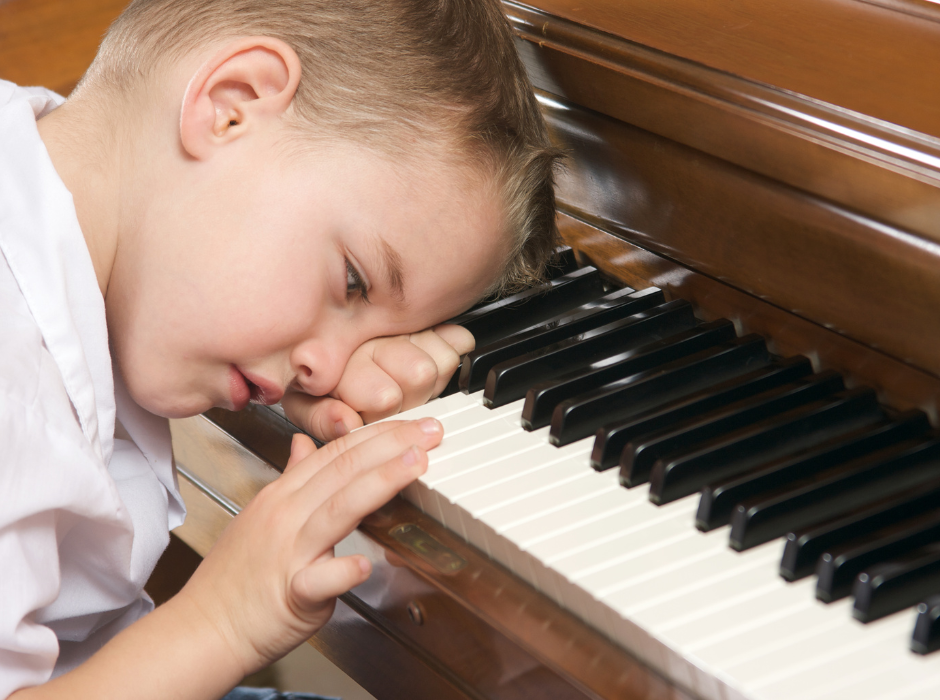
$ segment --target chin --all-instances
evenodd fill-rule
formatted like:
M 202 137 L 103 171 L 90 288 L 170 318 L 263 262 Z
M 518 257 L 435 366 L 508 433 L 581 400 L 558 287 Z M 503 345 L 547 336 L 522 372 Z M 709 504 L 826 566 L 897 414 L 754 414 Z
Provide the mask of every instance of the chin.
M 169 396 L 164 393 L 149 392 L 139 387 L 133 387 L 129 385 L 128 390 L 132 398 L 136 403 L 149 412 L 168 419 L 176 419 L 185 418 L 200 414 L 214 406 L 211 402 L 201 397 L 188 397 L 184 399 Z

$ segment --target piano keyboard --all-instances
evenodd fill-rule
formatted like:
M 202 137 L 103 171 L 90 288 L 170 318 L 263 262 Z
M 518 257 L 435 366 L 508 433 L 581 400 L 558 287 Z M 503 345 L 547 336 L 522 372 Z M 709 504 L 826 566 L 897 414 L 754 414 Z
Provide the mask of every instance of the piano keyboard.
M 755 337 L 735 338 L 729 323 L 701 324 L 681 302 L 664 303 L 655 290 L 606 292 L 591 269 L 579 269 L 550 282 L 550 289 L 577 288 L 574 303 L 525 293 L 496 311 L 477 308 L 459 319 L 478 334 L 478 349 L 465 358 L 459 382 L 470 392 L 452 393 L 398 417 L 436 416 L 446 429 L 443 443 L 429 454 L 429 471 L 403 493 L 406 499 L 673 681 L 707 700 L 836 700 L 902 700 L 940 697 L 940 654 L 924 655 L 940 642 L 940 566 L 940 442 L 920 413 L 899 414 L 878 404 L 868 389 L 846 390 L 837 374 L 813 374 L 803 358 L 772 358 Z M 539 395 L 551 397 L 556 386 L 555 407 L 534 406 Z M 737 364 L 722 361 L 722 353 L 737 353 Z M 819 561 L 820 579 L 811 574 Z

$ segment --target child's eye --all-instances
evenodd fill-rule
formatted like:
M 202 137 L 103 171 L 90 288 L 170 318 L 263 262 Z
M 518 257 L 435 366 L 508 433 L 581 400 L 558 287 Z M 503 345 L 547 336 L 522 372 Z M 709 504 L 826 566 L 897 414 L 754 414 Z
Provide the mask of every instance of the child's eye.
M 347 299 L 357 293 L 363 301 L 368 302 L 368 290 L 366 285 L 361 276 L 354 266 L 346 259 L 347 289 Z

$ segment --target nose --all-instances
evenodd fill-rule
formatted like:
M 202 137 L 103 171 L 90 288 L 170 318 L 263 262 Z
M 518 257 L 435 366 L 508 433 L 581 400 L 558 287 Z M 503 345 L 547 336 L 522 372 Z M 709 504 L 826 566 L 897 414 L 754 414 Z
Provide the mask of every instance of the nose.
M 310 339 L 297 344 L 291 352 L 290 361 L 297 381 L 304 392 L 316 396 L 326 396 L 336 388 L 351 356 L 357 346 L 350 338 L 337 338 L 326 343 L 321 339 Z

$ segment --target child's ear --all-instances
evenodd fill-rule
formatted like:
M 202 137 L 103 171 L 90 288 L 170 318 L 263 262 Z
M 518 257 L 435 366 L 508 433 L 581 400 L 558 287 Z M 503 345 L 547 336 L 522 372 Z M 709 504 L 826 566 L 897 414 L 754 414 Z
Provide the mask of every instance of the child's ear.
M 301 68 L 299 59 L 293 49 L 281 40 L 269 37 L 249 37 L 236 40 L 227 45 L 199 68 L 188 84 L 181 107 L 180 134 L 183 148 L 192 157 L 201 160 L 210 157 L 214 151 L 252 129 L 262 128 L 289 108 L 300 80 Z

